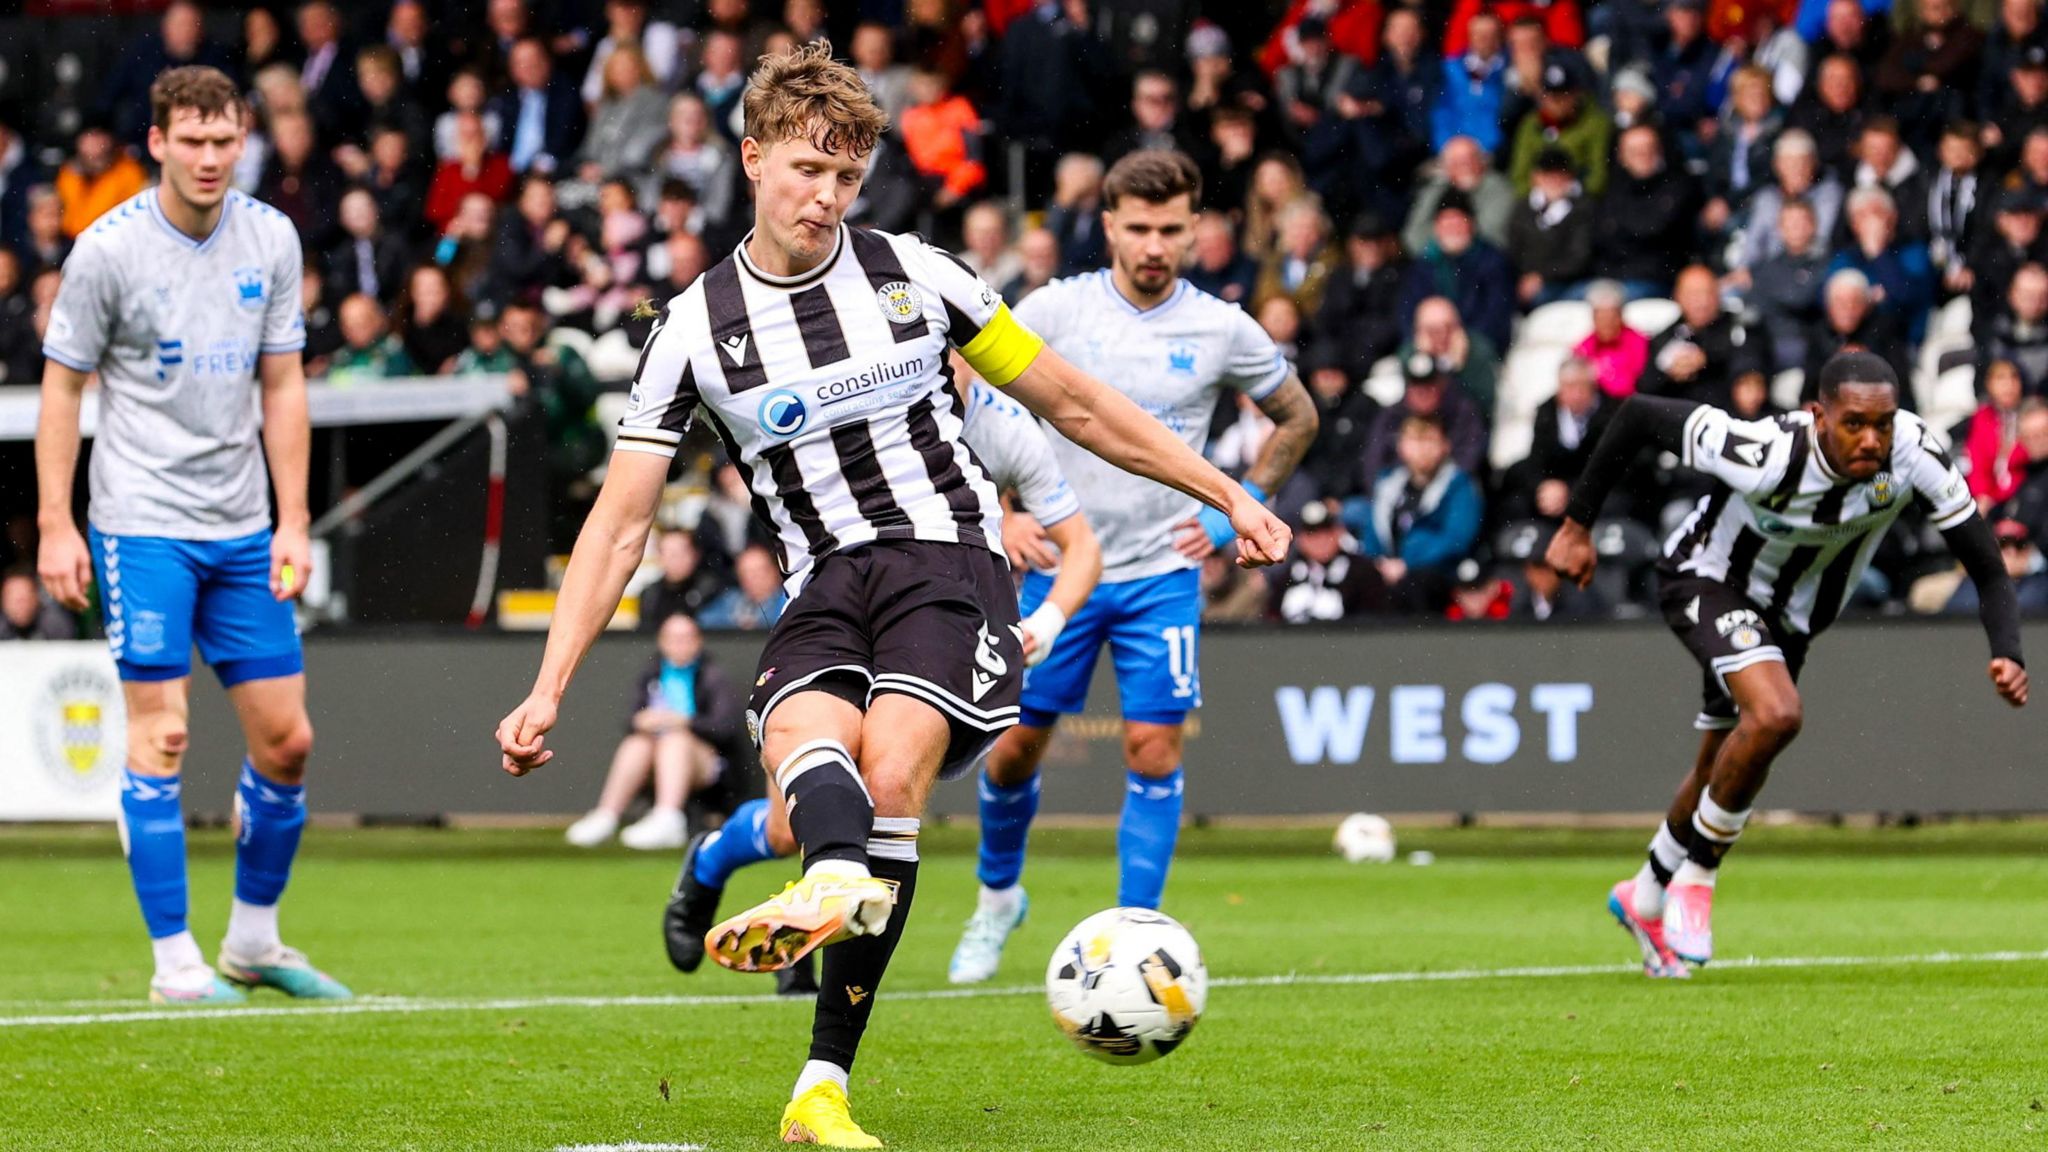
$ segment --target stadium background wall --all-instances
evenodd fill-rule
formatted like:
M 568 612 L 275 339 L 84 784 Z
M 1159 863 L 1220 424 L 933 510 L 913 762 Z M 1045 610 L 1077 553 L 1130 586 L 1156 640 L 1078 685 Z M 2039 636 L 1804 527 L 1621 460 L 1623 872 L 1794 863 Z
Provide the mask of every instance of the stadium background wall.
M 1646 812 L 1660 810 L 1695 753 L 1699 674 L 1661 627 L 1570 629 L 1476 626 L 1405 630 L 1213 631 L 1203 638 L 1204 706 L 1188 749 L 1190 814 L 1244 816 L 1344 812 Z M 386 636 L 309 639 L 307 654 L 317 738 L 312 795 L 317 810 L 383 816 L 581 812 L 593 801 L 624 722 L 630 682 L 652 647 L 644 637 L 606 636 L 584 664 L 553 739 L 556 760 L 524 781 L 501 774 L 492 734 L 497 720 L 524 695 L 542 652 L 541 636 Z M 1805 676 L 1807 727 L 1771 780 L 1768 807 L 1816 812 L 2048 812 L 2048 706 L 2015 713 L 1996 700 L 1986 677 L 1985 641 L 1972 621 L 1844 624 L 1820 643 Z M 1046 812 L 1103 815 L 1119 808 L 1123 786 L 1113 686 L 1103 660 L 1090 713 L 1069 719 L 1047 762 Z M 240 752 L 226 699 L 205 673 L 195 680 L 192 754 L 187 761 L 189 810 L 226 809 Z M 707 644 L 738 685 L 753 678 L 759 636 L 713 636 Z M 974 786 L 958 781 L 935 790 L 934 809 L 955 815 L 974 811 Z M 2028 650 L 2048 653 L 2048 623 L 2028 627 Z

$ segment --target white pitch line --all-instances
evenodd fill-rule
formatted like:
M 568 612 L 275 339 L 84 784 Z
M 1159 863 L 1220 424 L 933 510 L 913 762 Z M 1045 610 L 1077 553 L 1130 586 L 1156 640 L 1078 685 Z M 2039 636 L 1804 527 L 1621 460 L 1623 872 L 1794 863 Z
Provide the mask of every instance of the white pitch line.
M 728 995 L 554 996 L 491 999 L 366 997 L 345 1003 L 271 1006 L 144 1010 L 79 1014 L 53 1014 L 0 1017 L 0 1028 L 69 1027 L 145 1022 L 441 1012 L 522 1011 L 553 1008 L 706 1007 L 806 1002 L 770 994 Z M 1289 973 L 1255 977 L 1227 977 L 1210 980 L 1211 988 L 1264 988 L 1300 986 L 1346 986 L 1559 978 L 1630 973 L 1640 970 L 1635 963 L 1353 973 Z M 1748 957 L 1715 960 L 1713 971 L 2048 962 L 2048 950 L 1974 953 L 1942 952 L 1885 956 Z M 1026 996 L 1043 993 L 1039 985 L 1004 986 L 903 991 L 887 997 L 891 1003 Z

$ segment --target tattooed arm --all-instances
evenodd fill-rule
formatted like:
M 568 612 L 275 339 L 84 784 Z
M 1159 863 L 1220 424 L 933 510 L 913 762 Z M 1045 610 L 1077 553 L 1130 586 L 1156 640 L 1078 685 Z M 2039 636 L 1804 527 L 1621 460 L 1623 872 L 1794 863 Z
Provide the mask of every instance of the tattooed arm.
M 1298 376 L 1290 374 L 1286 381 L 1258 403 L 1261 411 L 1277 425 L 1246 475 L 1247 481 L 1266 493 L 1275 493 L 1290 479 L 1318 432 L 1319 416 L 1317 406 Z

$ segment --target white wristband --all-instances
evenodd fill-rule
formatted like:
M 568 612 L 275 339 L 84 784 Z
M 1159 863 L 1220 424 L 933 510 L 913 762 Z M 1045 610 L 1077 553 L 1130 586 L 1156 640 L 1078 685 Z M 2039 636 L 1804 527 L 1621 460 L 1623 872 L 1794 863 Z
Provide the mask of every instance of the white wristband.
M 1020 627 L 1033 638 L 1033 649 L 1026 659 L 1026 667 L 1035 666 L 1048 656 L 1052 646 L 1068 621 L 1066 613 L 1056 604 L 1048 600 L 1042 604 L 1020 622 Z

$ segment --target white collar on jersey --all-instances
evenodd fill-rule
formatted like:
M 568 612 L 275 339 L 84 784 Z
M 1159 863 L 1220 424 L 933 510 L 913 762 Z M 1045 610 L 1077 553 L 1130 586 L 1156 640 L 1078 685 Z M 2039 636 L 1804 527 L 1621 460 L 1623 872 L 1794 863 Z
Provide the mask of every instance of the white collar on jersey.
M 203 239 L 193 237 L 172 223 L 163 211 L 160 199 L 162 192 L 160 185 L 153 185 L 143 193 L 149 214 L 165 231 L 195 250 L 205 249 L 218 237 L 223 234 L 236 195 L 232 190 L 223 198 L 221 214 L 213 230 Z
M 751 259 L 748 253 L 748 246 L 755 233 L 752 229 L 736 248 L 737 262 L 748 274 L 766 285 L 782 289 L 796 288 L 822 279 L 832 268 L 847 245 L 847 227 L 843 222 L 836 233 L 834 246 L 830 254 L 815 268 L 795 276 L 776 276 L 761 270 Z
M 1183 278 L 1177 278 L 1173 291 L 1163 300 L 1148 308 L 1141 308 L 1124 295 L 1115 283 L 1113 270 L 1105 268 L 1097 271 L 1096 275 L 1103 291 L 1127 313 L 1134 316 L 1149 317 L 1167 310 L 1185 297 L 1190 289 L 1189 283 Z

